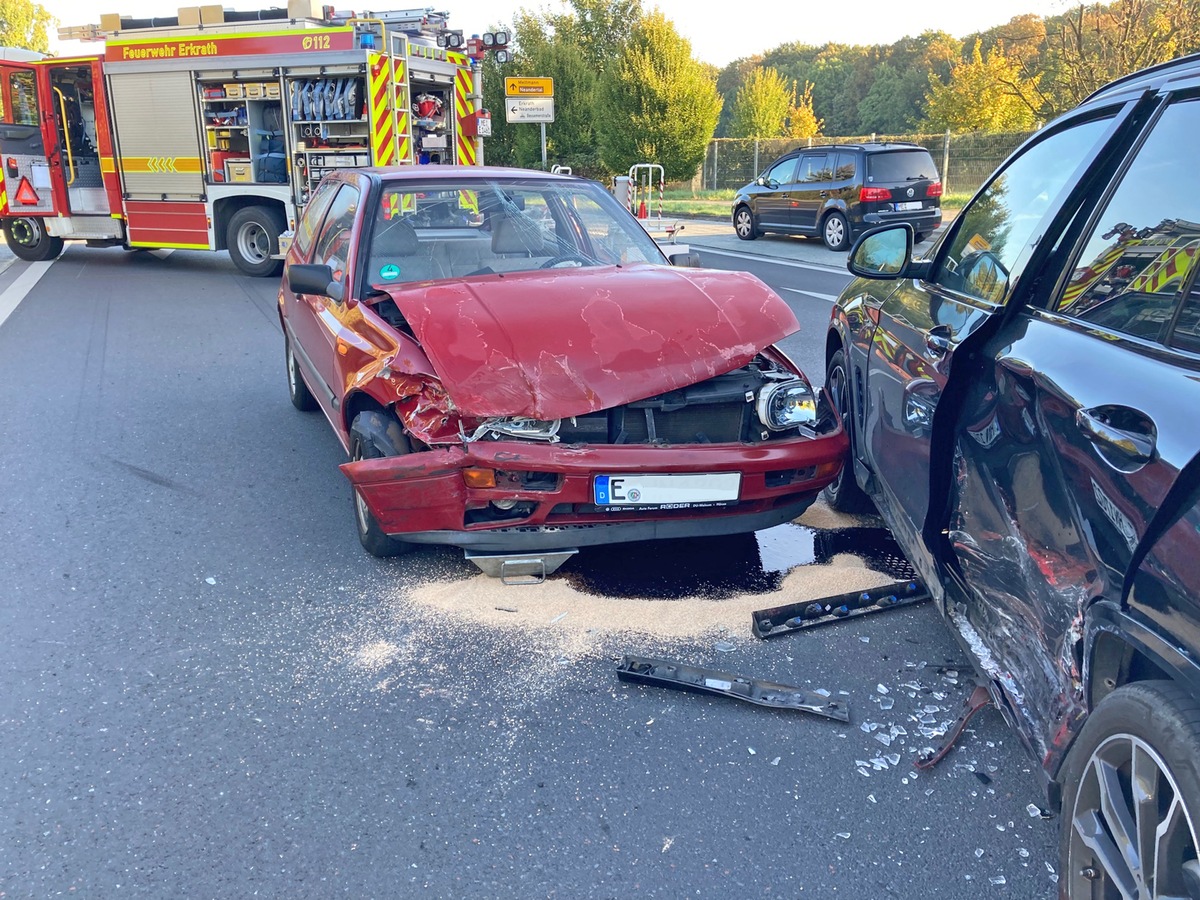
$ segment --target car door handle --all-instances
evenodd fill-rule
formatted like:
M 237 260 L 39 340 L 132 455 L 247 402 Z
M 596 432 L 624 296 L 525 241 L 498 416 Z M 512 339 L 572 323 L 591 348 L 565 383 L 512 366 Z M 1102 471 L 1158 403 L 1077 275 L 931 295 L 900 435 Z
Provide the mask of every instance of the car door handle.
M 820 197 L 823 198 L 828 198 L 830 192 L 823 190 L 820 193 Z
M 1104 420 L 1108 417 L 1100 415 L 1094 410 L 1081 409 L 1076 412 L 1075 419 L 1077 426 L 1089 441 L 1101 448 L 1115 451 L 1134 462 L 1147 463 L 1153 459 L 1156 441 L 1154 435 L 1115 427 Z
M 936 326 L 927 333 L 925 340 L 926 349 L 932 354 L 939 357 L 945 355 L 951 348 L 952 331 L 947 325 Z

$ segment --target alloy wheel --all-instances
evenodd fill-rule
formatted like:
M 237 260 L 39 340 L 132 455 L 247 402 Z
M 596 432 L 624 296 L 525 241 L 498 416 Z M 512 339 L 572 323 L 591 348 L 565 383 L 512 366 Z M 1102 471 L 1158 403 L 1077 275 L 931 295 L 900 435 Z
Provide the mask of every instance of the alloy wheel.
M 1197 859 L 1197 834 L 1193 817 L 1173 775 L 1158 753 L 1135 734 L 1113 734 L 1094 750 L 1084 770 L 1069 822 L 1063 824 L 1071 829 L 1067 862 L 1067 896 L 1085 898 L 1138 898 L 1142 900 L 1167 900 L 1171 898 L 1200 898 L 1200 863 Z

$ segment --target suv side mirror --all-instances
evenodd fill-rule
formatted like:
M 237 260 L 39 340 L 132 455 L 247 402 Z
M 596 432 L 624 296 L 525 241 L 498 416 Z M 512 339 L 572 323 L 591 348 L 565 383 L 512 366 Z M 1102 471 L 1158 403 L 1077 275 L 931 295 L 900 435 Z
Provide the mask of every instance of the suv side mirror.
M 893 280 L 906 277 L 922 277 L 928 269 L 928 263 L 913 261 L 914 230 L 907 222 L 877 228 L 864 232 L 856 241 L 847 259 L 847 268 L 853 274 L 860 277 L 882 280 Z
M 340 302 L 344 299 L 344 287 L 341 282 L 334 279 L 331 267 L 327 265 L 303 264 L 293 264 L 287 268 L 287 279 L 289 288 L 296 294 L 311 294 L 326 296 L 335 301 Z
M 767 180 L 765 176 L 760 175 L 755 181 L 754 183 L 759 186 L 767 186 Z

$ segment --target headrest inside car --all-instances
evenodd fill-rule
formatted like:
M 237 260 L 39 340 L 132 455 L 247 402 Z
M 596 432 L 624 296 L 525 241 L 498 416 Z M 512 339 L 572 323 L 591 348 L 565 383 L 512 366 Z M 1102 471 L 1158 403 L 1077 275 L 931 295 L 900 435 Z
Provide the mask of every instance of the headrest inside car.
M 376 256 L 409 256 L 414 255 L 418 252 L 420 244 L 416 231 L 410 223 L 403 219 L 398 219 L 393 222 L 385 223 L 373 241 L 373 251 Z
M 512 216 L 503 216 L 493 221 L 491 247 L 494 254 L 526 253 L 537 255 L 544 254 L 545 235 L 535 223 Z

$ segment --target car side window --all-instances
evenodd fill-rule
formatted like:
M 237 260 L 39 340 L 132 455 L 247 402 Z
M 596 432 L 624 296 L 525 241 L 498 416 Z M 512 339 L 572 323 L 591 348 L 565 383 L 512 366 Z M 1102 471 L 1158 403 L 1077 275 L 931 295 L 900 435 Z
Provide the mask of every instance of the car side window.
M 793 157 L 778 161 L 772 165 L 764 175 L 764 177 L 768 183 L 773 181 L 782 184 L 787 184 L 795 181 L 794 175 L 796 167 L 798 161 L 796 157 Z
M 855 178 L 856 174 L 856 161 L 853 153 L 843 152 L 837 154 L 834 172 L 834 180 L 841 181 L 851 180 Z
M 1116 332 L 1159 343 L 1168 343 L 1174 321 L 1174 342 L 1192 350 L 1196 340 L 1194 266 L 1200 247 L 1200 199 L 1195 190 L 1200 183 L 1195 174 L 1194 145 L 1200 130 L 1200 100 L 1189 100 L 1170 105 L 1154 125 L 1098 219 L 1078 258 L 1070 279 L 1055 307 L 1056 311 Z M 1176 319 L 1176 312 L 1186 295 L 1191 312 Z
M 961 214 L 952 242 L 940 259 L 932 281 L 951 290 L 994 303 L 1001 303 L 1007 296 L 1009 284 L 1018 272 L 1014 268 L 1037 227 L 1073 172 L 1103 137 L 1109 124 L 1109 119 L 1093 119 L 1073 125 L 1049 135 L 1009 162 Z
M 801 157 L 801 161 L 796 181 L 804 183 L 810 183 L 831 181 L 833 177 L 830 154 L 806 154 Z
M 335 194 L 338 186 L 338 182 L 322 182 L 309 200 L 297 226 L 295 241 L 296 246 L 302 256 L 306 256 L 327 209 Z
M 357 189 L 348 185 L 342 185 L 331 205 L 314 252 L 313 263 L 329 265 L 333 272 L 333 278 L 338 281 L 344 281 L 351 250 L 351 235 L 359 205 L 360 195 Z

